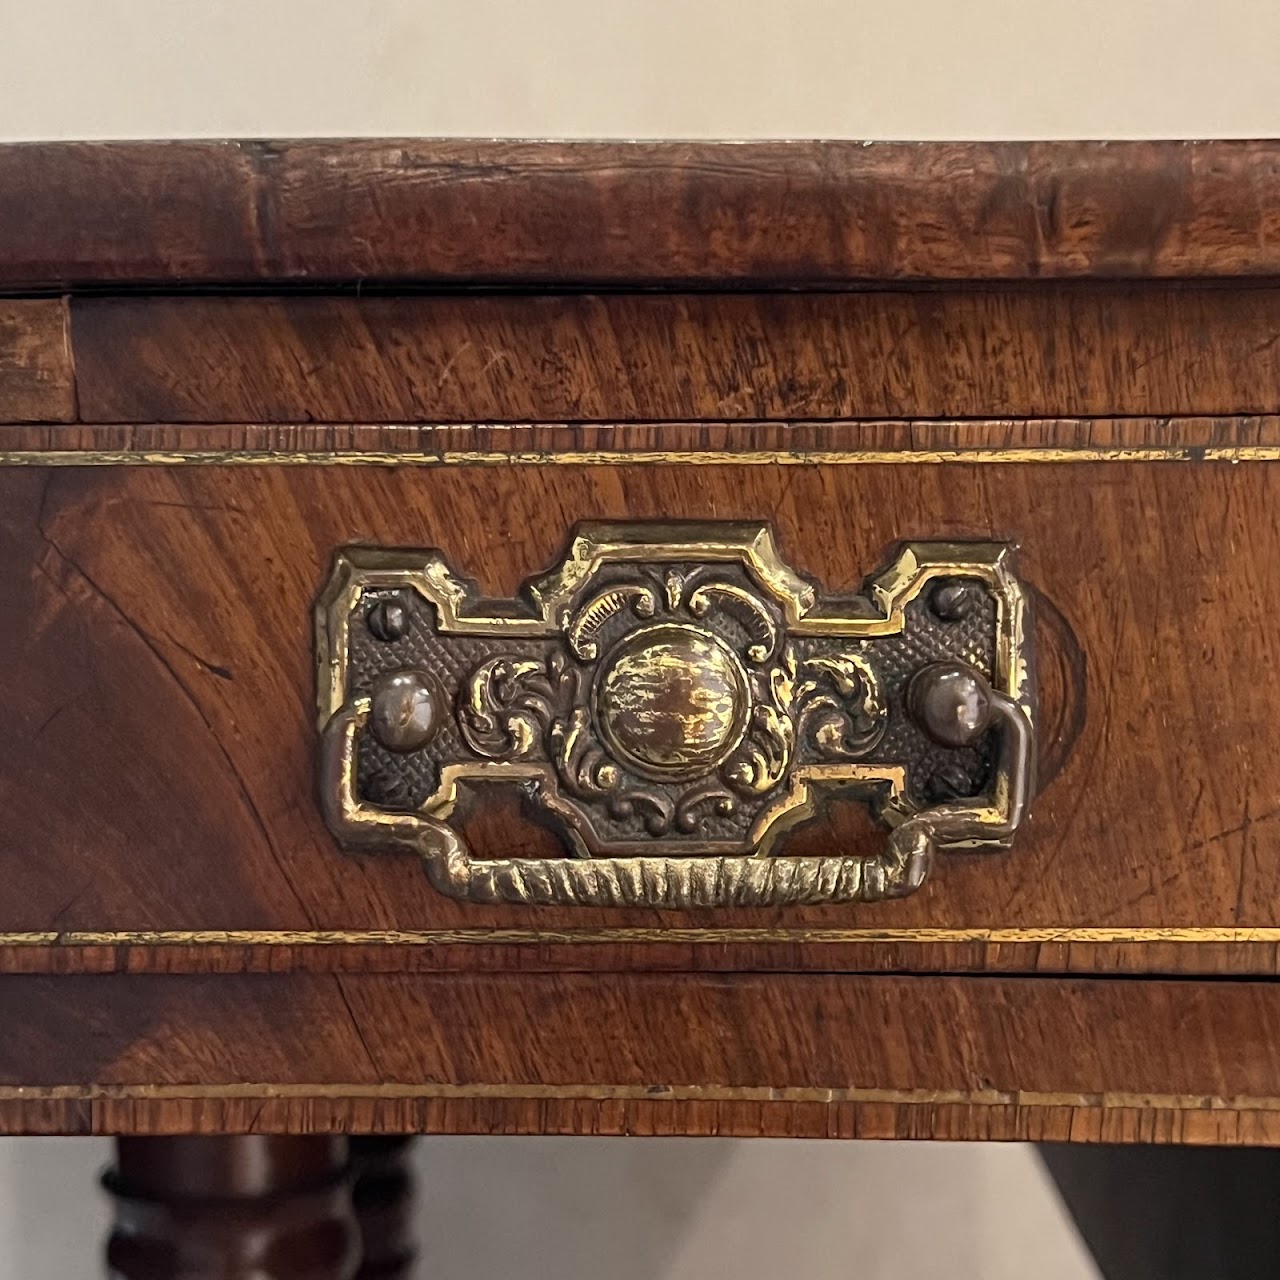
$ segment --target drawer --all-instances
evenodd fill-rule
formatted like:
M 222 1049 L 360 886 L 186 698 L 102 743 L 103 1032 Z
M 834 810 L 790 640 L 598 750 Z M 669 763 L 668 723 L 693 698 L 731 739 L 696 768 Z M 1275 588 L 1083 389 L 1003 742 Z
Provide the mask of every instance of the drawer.
M 995 175 L 938 214 L 892 150 L 879 175 L 806 177 L 793 231 L 824 254 L 715 238 L 700 258 L 687 209 L 647 270 L 596 243 L 597 272 L 556 279 L 538 256 L 559 207 L 525 191 L 526 241 L 496 177 L 491 232 L 427 262 L 407 228 L 459 214 L 451 181 L 416 190 L 409 223 L 337 197 L 303 145 L 265 197 L 240 154 L 178 149 L 232 230 L 200 222 L 179 267 L 163 223 L 140 245 L 92 206 L 83 224 L 104 248 L 97 268 L 53 211 L 46 245 L 15 239 L 0 311 L 0 827 L 0 1011 L 23 1032 L 0 1049 L 0 1127 L 17 1131 L 398 1129 L 1274 1141 L 1280 1089 L 1271 1052 L 1280 887 L 1280 698 L 1269 586 L 1280 552 L 1280 288 L 1256 218 L 1223 211 L 1219 169 L 1137 149 L 1131 155 L 1215 211 L 1216 240 L 1180 204 L 1155 231 L 1138 216 L 1155 186 L 1118 184 L 1106 158 L 1062 160 L 1054 212 L 1029 230 Z M 822 234 L 844 189 L 893 191 L 914 234 L 871 201 L 887 258 Z M 587 174 L 614 228 L 654 215 L 636 184 Z M 367 237 L 341 272 L 306 200 Z M 232 224 L 247 189 L 284 239 L 240 242 Z M 11 191 L 43 208 L 25 158 L 0 150 Z M 109 149 L 68 152 L 120 198 Z M 1216 152 L 1246 186 L 1252 150 Z M 761 722 L 757 774 L 733 772 Z M 1016 235 L 1036 244 L 1033 268 L 1007 249 Z
M 1226 947 L 1253 972 L 1270 970 L 1275 899 L 1264 762 L 1280 731 L 1265 678 L 1277 657 L 1265 610 L 1277 470 L 1268 464 L 950 462 L 760 460 L 618 462 L 563 453 L 538 462 L 389 467 L 309 464 L 15 467 L 3 472 L 7 723 L 5 844 L 29 851 L 0 907 L 0 930 L 20 936 L 57 928 L 61 956 L 77 935 L 115 935 L 144 949 L 200 930 L 273 947 L 326 946 L 392 931 L 411 940 L 396 959 L 417 966 L 622 966 L 801 967 L 1154 969 L 1211 967 Z M 946 855 L 920 891 L 898 901 L 682 911 L 459 902 L 434 891 L 414 858 L 338 854 L 314 797 L 318 754 L 312 610 L 338 547 L 434 547 L 487 598 L 504 599 L 555 566 L 579 521 L 694 521 L 708 518 L 767 526 L 786 563 L 835 594 L 855 588 L 899 539 L 1017 543 L 1017 572 L 1031 594 L 1038 687 L 1038 795 L 1010 850 Z M 464 822 L 479 853 L 561 857 L 563 837 L 522 812 L 520 782 L 473 786 Z M 786 854 L 873 849 L 886 839 L 860 803 L 835 799 L 826 815 L 786 834 Z

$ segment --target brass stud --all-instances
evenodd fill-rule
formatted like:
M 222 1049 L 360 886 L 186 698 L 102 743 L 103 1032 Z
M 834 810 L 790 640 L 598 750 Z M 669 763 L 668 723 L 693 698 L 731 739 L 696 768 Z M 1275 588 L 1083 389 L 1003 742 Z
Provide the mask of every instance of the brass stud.
M 986 732 L 992 720 L 992 691 L 985 677 L 975 668 L 963 662 L 949 661 L 930 664 L 913 675 L 907 690 L 907 705 L 909 713 L 922 730 L 939 745 L 956 748 L 972 745 Z
M 375 739 L 390 751 L 406 753 L 418 750 L 429 743 L 438 730 L 441 717 L 442 700 L 436 681 L 425 671 L 409 669 L 385 673 L 372 686 L 369 725 Z

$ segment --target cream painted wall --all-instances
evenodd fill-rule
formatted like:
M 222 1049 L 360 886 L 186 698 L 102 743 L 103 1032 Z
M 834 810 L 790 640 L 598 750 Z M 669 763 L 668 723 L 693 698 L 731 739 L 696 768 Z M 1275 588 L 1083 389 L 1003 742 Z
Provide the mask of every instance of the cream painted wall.
M 344 135 L 951 138 L 1264 136 L 1280 134 L 1280 102 L 1274 90 L 1280 27 L 1278 0 L 788 0 L 366 0 L 0 0 L 0 139 Z M 1095 1275 L 1029 1148 L 849 1144 L 446 1139 L 420 1145 L 426 1273 L 436 1280 L 507 1276 L 528 1280 L 701 1280 L 704 1276 L 895 1279 L 1086 1280 Z M 94 1252 L 105 1215 L 88 1190 L 109 1149 L 102 1141 L 12 1140 L 0 1144 L 0 1280 L 86 1280 L 100 1273 Z
M 1280 125 L 1274 85 L 1280 38 L 1280 5 L 1274 0 L 731 0 L 177 0 L 0 0 L 0 135 L 7 138 L 400 134 L 556 136 L 957 138 L 1000 137 L 1248 136 L 1274 133 Z

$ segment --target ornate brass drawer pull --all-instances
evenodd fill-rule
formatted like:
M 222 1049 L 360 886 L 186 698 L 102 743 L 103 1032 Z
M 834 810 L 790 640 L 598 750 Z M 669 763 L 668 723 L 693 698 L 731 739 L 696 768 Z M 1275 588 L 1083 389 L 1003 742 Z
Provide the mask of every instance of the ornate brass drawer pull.
M 436 553 L 349 549 L 340 553 L 317 609 L 323 803 L 328 824 L 345 849 L 410 849 L 423 856 L 432 884 L 449 895 L 485 902 L 671 907 L 839 902 L 901 896 L 920 887 L 938 849 L 1006 845 L 1022 818 L 1032 784 L 1032 696 L 1023 593 L 1001 544 L 915 543 L 854 597 L 825 598 L 784 564 L 763 524 L 582 526 L 560 567 L 509 601 L 483 600 Z M 512 783 L 557 819 L 569 845 L 565 857 L 475 857 L 449 821 L 463 786 Z M 883 854 L 788 857 L 774 848 L 784 831 L 811 817 L 825 794 L 853 791 L 867 796 L 891 829 Z

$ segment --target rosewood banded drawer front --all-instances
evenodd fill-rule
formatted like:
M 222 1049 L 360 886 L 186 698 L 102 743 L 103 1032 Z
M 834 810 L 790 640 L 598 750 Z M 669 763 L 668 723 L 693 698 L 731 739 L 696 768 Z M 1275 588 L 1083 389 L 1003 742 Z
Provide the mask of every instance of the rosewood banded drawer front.
M 0 1124 L 14 1131 L 593 1131 L 1275 1141 L 1277 1115 L 1280 692 L 1271 582 L 1280 559 L 1280 259 L 1275 147 L 1256 143 L 921 147 L 305 144 L 0 147 L 0 713 L 0 1006 L 22 1031 L 0 1047 Z

